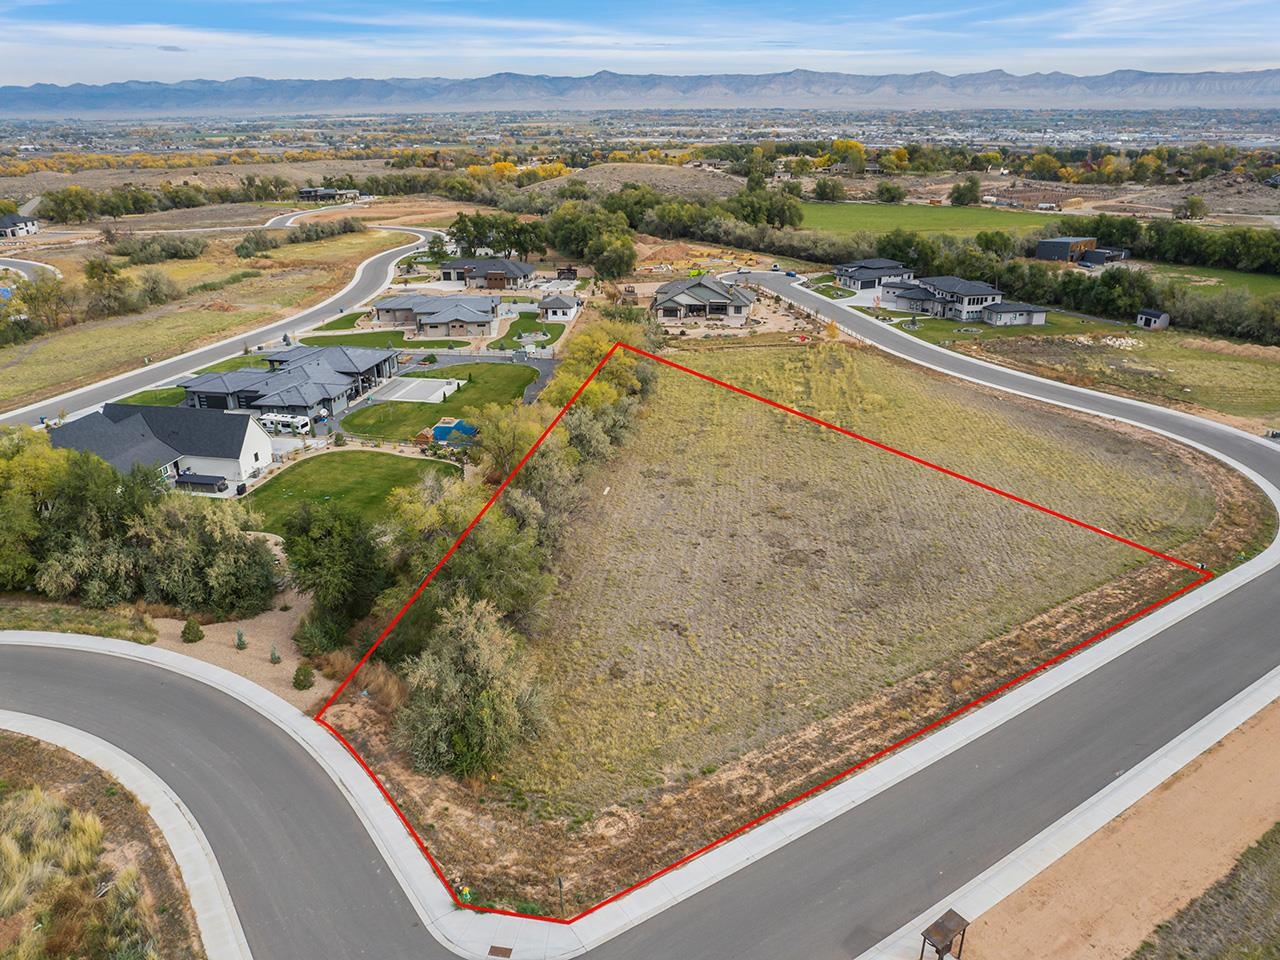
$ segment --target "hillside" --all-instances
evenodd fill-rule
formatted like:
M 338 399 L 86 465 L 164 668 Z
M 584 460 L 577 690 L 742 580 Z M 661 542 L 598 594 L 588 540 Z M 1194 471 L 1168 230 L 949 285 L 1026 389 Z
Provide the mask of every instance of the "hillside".
M 304 80 L 245 77 L 222 81 L 196 79 L 174 83 L 133 81 L 99 84 L 0 86 L 0 99 L 9 118 L 271 115 L 311 115 L 358 110 L 376 113 L 541 109 L 738 108 L 948 109 L 1089 107 L 1093 109 L 1224 108 L 1280 108 L 1280 69 L 1244 72 L 1163 73 L 1123 70 L 1090 77 L 1053 72 L 1016 76 L 1000 70 L 954 76 L 933 72 L 876 76 L 796 70 L 783 73 L 676 76 L 655 74 L 632 75 L 603 71 L 583 77 L 503 73 L 472 79 L 420 78 Z

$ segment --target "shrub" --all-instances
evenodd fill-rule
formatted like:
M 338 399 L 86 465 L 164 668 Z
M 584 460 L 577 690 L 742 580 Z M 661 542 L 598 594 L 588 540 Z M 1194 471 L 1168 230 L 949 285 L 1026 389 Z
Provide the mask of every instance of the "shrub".
M 877 186 L 875 192 L 876 199 L 880 202 L 885 203 L 899 203 L 906 199 L 907 193 L 906 187 L 887 181 L 882 181 Z
M 236 636 L 234 645 L 236 650 L 241 651 L 247 649 L 248 644 L 244 637 L 243 631 L 238 629 L 236 632 Z
M 298 690 L 306 690 L 311 688 L 314 684 L 314 671 L 310 663 L 304 661 L 296 669 L 293 676 L 292 683 L 293 687 Z
M 270 651 L 269 662 L 274 665 L 278 665 L 282 662 L 282 658 L 279 653 L 275 645 L 273 644 Z
M 333 441 L 335 446 L 345 446 L 347 442 L 344 432 L 335 432 L 333 435 Z
M 343 625 L 327 617 L 319 618 L 309 614 L 299 626 L 294 639 L 302 653 L 307 656 L 313 656 L 333 650 L 343 645 L 345 638 Z
M 203 631 L 199 624 L 194 617 L 188 617 L 181 631 L 181 639 L 183 643 L 191 644 L 198 642 L 203 639 L 204 635 Z

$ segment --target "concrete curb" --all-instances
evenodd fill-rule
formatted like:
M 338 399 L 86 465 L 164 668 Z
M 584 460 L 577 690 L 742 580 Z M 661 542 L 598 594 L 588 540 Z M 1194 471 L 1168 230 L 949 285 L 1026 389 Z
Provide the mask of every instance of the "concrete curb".
M 0 257 L 0 261 L 4 261 L 11 263 L 21 264 L 38 269 L 42 269 L 51 273 L 58 278 L 62 277 L 61 271 L 52 265 L 36 261 L 13 257 Z M 4 266 L 4 262 L 0 262 L 0 266 Z M 22 273 L 21 269 L 16 271 Z
M 22 734 L 66 749 L 110 774 L 137 798 L 161 832 L 174 857 L 187 890 L 205 952 L 210 960 L 249 960 L 252 956 L 217 858 L 199 824 L 179 797 L 154 772 L 108 742 L 78 729 L 44 718 L 0 709 L 0 729 Z

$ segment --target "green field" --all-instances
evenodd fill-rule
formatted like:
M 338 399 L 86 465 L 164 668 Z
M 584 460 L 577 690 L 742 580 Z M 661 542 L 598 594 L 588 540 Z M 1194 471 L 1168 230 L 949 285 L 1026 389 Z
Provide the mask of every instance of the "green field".
M 466 347 L 467 342 L 456 340 L 406 340 L 403 331 L 363 332 L 358 333 L 315 336 L 301 338 L 300 343 L 311 346 L 346 346 L 393 349 L 446 349 Z
M 1211 293 L 1229 289 L 1244 289 L 1254 296 L 1263 297 L 1280 294 L 1280 276 L 1276 275 L 1197 266 L 1192 267 L 1158 263 L 1146 263 L 1147 268 L 1159 277 L 1186 282 L 1193 289 Z
M 284 518 L 301 503 L 339 502 L 375 522 L 381 519 L 386 496 L 395 488 L 415 484 L 428 472 L 459 474 L 460 468 L 434 460 L 419 459 L 387 453 L 353 450 L 339 450 L 300 461 L 286 468 L 247 495 L 246 505 L 260 514 L 264 531 L 282 535 Z
M 345 416 L 341 427 L 354 435 L 393 440 L 411 440 L 420 432 L 445 417 L 461 417 L 465 408 L 482 406 L 488 403 L 509 403 L 520 399 L 525 388 L 537 379 L 538 371 L 532 367 L 516 364 L 477 362 L 441 367 L 431 371 L 416 371 L 406 376 L 442 379 L 472 379 L 440 404 L 393 401 L 369 404 Z
M 181 404 L 185 398 L 185 390 L 180 387 L 166 387 L 141 391 L 115 402 L 134 405 L 177 406 Z
M 979 321 L 966 322 L 916 315 L 919 329 L 907 329 L 900 321 L 896 326 L 906 332 L 934 344 L 976 340 L 982 341 L 1015 337 L 1110 333 L 1125 334 L 1131 329 L 1125 325 L 1094 318 L 1083 318 L 1055 311 L 1048 311 L 1045 325 L 1029 326 L 991 326 Z M 878 311 L 891 316 L 906 317 L 912 316 L 899 311 Z M 961 333 L 961 328 L 980 331 L 976 333 Z
M 198 370 L 199 374 L 225 372 L 247 368 L 258 368 L 265 369 L 269 367 L 267 360 L 259 355 L 241 355 L 222 360 Z
M 366 311 L 358 311 L 346 314 L 336 319 L 316 327 L 315 330 L 344 330 L 354 328 L 359 320 L 366 315 Z
M 868 232 L 878 234 L 900 229 L 925 233 L 940 233 L 960 236 L 971 235 L 984 230 L 1001 230 L 1011 233 L 1026 233 L 1042 228 L 1053 221 L 1049 215 L 978 206 L 962 207 L 866 203 L 802 203 L 804 228 L 840 233 Z
M 522 334 L 533 332 L 541 332 L 548 335 L 548 339 L 530 345 L 536 347 L 544 347 L 555 343 L 565 331 L 565 323 L 545 323 L 538 320 L 536 313 L 522 313 L 519 318 L 512 323 L 510 328 L 503 337 L 488 344 L 488 349 L 505 350 L 515 350 L 522 346 L 515 338 Z

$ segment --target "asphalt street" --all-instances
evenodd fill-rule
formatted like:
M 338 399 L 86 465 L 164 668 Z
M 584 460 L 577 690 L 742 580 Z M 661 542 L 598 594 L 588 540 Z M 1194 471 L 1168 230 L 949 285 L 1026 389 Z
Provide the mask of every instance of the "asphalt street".
M 408 244 L 381 253 L 365 262 L 354 281 L 344 291 L 309 309 L 275 323 L 175 358 L 144 365 L 140 355 L 138 368 L 130 373 L 0 415 L 0 424 L 22 423 L 35 424 L 43 417 L 54 418 L 61 411 L 74 413 L 147 388 L 156 383 L 176 377 L 239 352 L 243 344 L 257 344 L 338 316 L 344 311 L 379 292 L 385 286 L 393 264 L 408 253 L 425 246 L 433 231 L 406 227 L 376 227 L 407 234 Z M 286 226 L 297 212 L 274 218 L 268 225 Z
M 993 864 L 1280 663 L 1280 623 L 1274 615 L 1280 570 L 1259 577 L 876 797 L 593 951 L 590 957 L 623 960 L 722 958 L 726 960 L 830 959 L 854 957 Z M 0 706 L 60 720 L 113 742 L 155 769 L 189 805 L 215 848 L 257 957 L 447 957 L 448 953 L 424 931 L 339 792 L 295 745 L 225 695 L 147 667 L 98 655 L 0 646 Z M 1280 486 L 1280 449 L 1250 441 L 1214 424 L 1101 394 L 1082 394 L 933 351 L 872 321 L 855 322 L 868 339 L 942 368 L 1028 393 L 1148 424 L 1224 452 Z M 756 276 L 765 285 L 833 317 L 839 309 L 824 298 L 791 289 L 784 277 Z

